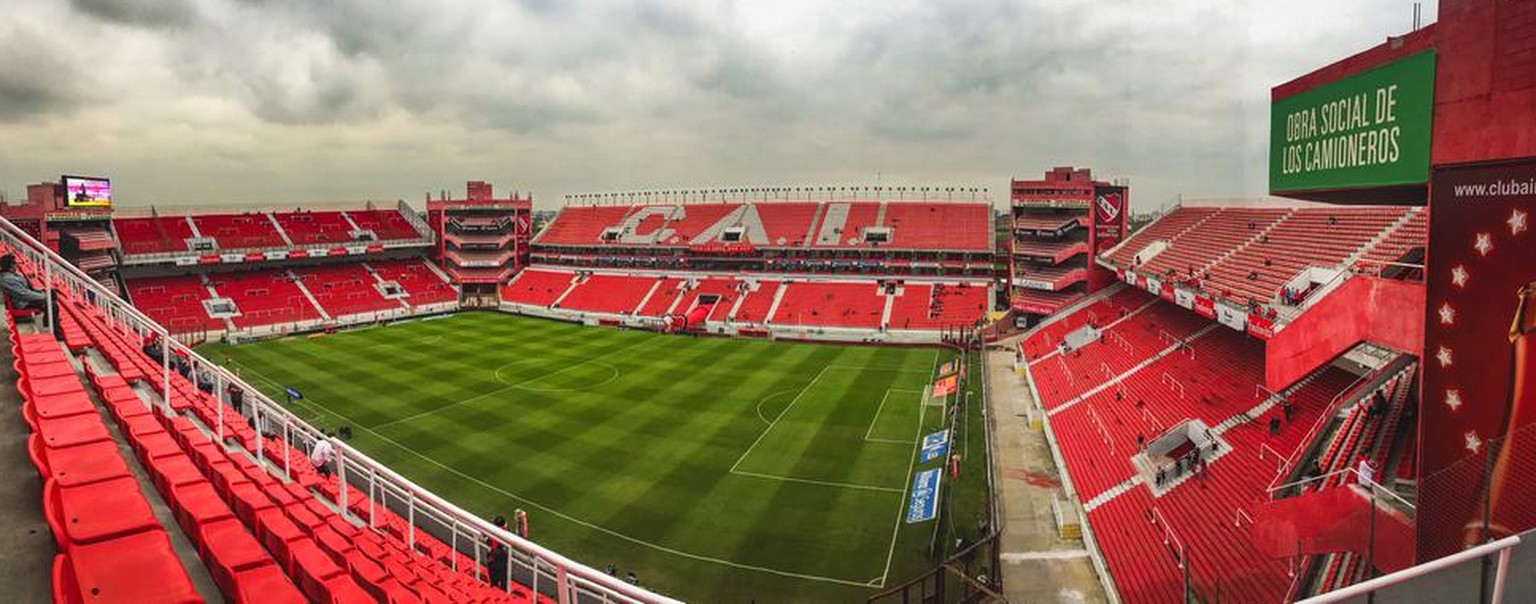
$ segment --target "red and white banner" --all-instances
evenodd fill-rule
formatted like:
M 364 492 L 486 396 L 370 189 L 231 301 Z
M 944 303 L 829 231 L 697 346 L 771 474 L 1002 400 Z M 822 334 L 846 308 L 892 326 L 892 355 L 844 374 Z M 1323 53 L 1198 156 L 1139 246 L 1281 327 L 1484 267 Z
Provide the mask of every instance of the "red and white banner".
M 1275 336 L 1274 324 L 1273 320 L 1254 314 L 1250 314 L 1247 323 L 1247 331 L 1249 334 L 1266 341 Z
M 1224 304 L 1215 304 L 1216 320 L 1221 324 L 1240 332 L 1246 330 L 1246 324 L 1248 315 L 1246 311 Z
M 1046 315 L 1055 312 L 1056 308 L 1027 302 L 1013 302 L 1012 307 L 1015 311 L 1023 313 Z
M 1187 309 L 1193 309 L 1195 304 L 1195 295 L 1190 291 L 1182 289 L 1176 289 L 1174 293 L 1174 300 L 1177 305 Z
M 958 375 L 951 375 L 938 380 L 933 384 L 932 397 L 936 398 L 950 395 L 956 391 L 958 380 Z
M 1193 310 L 1198 314 L 1212 319 L 1216 318 L 1216 313 L 1214 301 L 1210 298 L 1203 296 L 1195 296 L 1193 302 Z

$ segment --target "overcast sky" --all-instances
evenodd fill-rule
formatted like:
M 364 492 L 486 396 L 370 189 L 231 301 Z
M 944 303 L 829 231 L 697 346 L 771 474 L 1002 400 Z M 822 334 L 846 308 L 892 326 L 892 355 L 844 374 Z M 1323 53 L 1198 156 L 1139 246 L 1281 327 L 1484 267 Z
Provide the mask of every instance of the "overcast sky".
M 858 0 L 656 1 L 506 0 L 0 0 L 0 189 L 19 197 L 27 184 L 75 172 L 112 177 L 120 205 L 285 202 L 406 198 L 419 208 L 422 194 L 480 179 L 535 194 L 539 207 L 556 207 L 565 194 L 704 186 L 840 185 L 897 184 L 987 186 L 1001 203 L 1010 177 L 1033 178 L 1054 164 L 1090 165 L 1100 177 L 1129 177 L 1138 208 L 1154 208 L 1181 194 L 1195 197 L 1257 195 L 1266 190 L 1268 88 L 1411 29 L 1412 0 Z

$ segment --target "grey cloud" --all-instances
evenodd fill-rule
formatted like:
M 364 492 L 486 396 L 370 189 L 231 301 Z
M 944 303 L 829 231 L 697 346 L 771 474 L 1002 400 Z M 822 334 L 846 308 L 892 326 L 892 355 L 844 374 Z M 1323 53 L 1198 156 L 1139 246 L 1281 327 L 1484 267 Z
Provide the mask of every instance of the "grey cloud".
M 85 77 L 83 73 L 49 53 L 40 37 L 26 32 L 12 31 L 0 37 L 0 121 L 16 121 L 69 110 L 77 106 L 84 90 L 89 89 L 89 83 L 81 85 L 80 80 Z
M 182 27 L 192 22 L 196 17 L 196 8 L 187 0 L 70 0 L 71 4 L 79 11 L 106 21 L 134 26 L 155 28 Z
M 887 183 L 968 182 L 1002 191 L 1008 175 L 1027 176 L 1061 163 L 1086 164 L 1107 175 L 1133 177 L 1138 202 L 1155 205 L 1179 193 L 1237 195 L 1262 191 L 1267 87 L 1401 31 L 1380 13 L 1404 0 L 1363 0 L 1339 8 L 1336 0 L 1296 0 L 1297 8 L 1252 0 L 1213 4 L 1202 0 L 1059 2 L 1048 0 L 853 1 L 849 3 L 662 0 L 167 0 L 70 0 L 66 3 L 0 0 L 0 137 L 10 142 L 51 112 L 88 111 L 134 154 L 120 166 L 124 191 L 141 190 L 149 197 L 313 199 L 317 194 L 415 198 L 411 191 L 474 178 L 514 179 L 546 205 L 567 192 L 701 184 L 855 182 L 881 170 Z M 93 163 L 107 148 L 65 145 L 36 165 Z M 211 144 L 231 158 L 260 158 L 260 164 L 243 171 L 205 151 Z M 90 43 L 35 33 L 86 28 Z M 1321 7 L 1349 11 L 1323 24 L 1305 16 Z M 157 165 L 187 165 L 175 182 L 161 182 Z M 197 132 L 181 132 L 186 108 L 196 113 Z M 331 165 L 305 160 L 322 148 Z M 137 28 L 118 43 L 119 24 Z M 83 94 L 107 84 L 114 94 Z

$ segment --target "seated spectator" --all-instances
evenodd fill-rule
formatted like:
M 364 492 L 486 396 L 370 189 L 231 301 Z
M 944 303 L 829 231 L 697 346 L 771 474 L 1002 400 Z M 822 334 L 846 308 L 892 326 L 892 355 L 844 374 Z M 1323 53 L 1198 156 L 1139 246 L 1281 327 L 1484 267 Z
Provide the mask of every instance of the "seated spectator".
M 197 388 L 204 393 L 212 394 L 214 389 L 214 382 L 212 373 L 207 370 L 202 370 L 197 372 L 196 379 Z
M 7 254 L 0 257 L 0 286 L 4 291 L 7 304 L 12 310 L 28 309 L 40 311 L 46 309 L 50 296 L 44 291 L 33 288 L 30 281 L 16 270 L 16 261 L 14 255 Z M 53 316 L 58 316 L 56 297 L 53 302 Z M 62 335 L 56 321 L 53 329 L 56 336 Z
M 159 336 L 156 334 L 151 334 L 145 338 L 142 350 L 146 356 L 158 360 L 163 356 L 164 351 L 161 345 Z

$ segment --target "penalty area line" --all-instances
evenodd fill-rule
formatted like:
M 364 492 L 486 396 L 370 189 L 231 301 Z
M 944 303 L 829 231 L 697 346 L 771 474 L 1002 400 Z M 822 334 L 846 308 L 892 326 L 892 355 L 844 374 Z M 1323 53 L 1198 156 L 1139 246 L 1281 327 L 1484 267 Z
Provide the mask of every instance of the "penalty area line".
M 762 414 L 762 408 L 763 404 L 772 399 L 783 394 L 795 392 L 802 389 L 786 389 L 772 393 L 762 398 L 756 405 L 756 411 L 760 420 L 767 424 L 771 425 L 773 423 Z
M 739 470 L 732 470 L 731 474 L 753 477 L 757 478 L 840 488 L 898 493 L 905 493 L 905 489 L 848 483 L 799 478 L 775 475 Z

